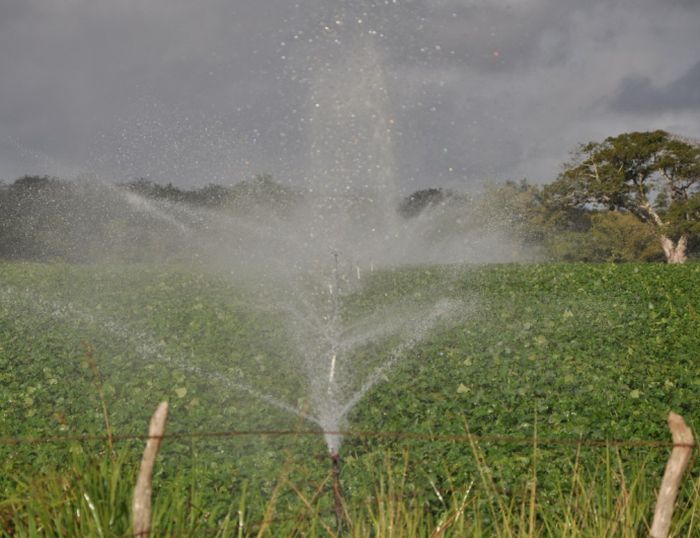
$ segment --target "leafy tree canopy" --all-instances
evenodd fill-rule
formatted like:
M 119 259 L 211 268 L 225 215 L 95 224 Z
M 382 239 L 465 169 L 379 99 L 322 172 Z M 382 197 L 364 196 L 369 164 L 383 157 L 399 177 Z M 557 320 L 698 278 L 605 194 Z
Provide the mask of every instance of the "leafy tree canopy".
M 555 207 L 585 207 L 629 212 L 642 222 L 651 226 L 661 241 L 669 261 L 683 261 L 689 236 L 700 232 L 700 215 L 698 211 L 700 204 L 700 145 L 659 130 L 648 132 L 631 132 L 608 138 L 601 142 L 591 142 L 580 146 L 555 182 L 544 190 L 549 204 Z

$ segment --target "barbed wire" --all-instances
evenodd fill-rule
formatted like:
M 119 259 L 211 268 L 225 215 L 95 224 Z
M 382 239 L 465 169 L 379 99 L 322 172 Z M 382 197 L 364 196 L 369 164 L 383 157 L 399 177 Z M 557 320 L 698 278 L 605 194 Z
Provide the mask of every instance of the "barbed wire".
M 167 433 L 161 436 L 154 437 L 144 434 L 107 434 L 53 435 L 30 437 L 0 437 L 0 445 L 29 445 L 80 442 L 114 442 L 134 440 L 146 441 L 152 438 L 161 439 L 189 439 L 251 437 L 312 437 L 335 436 L 347 438 L 400 440 L 438 442 L 454 442 L 458 443 L 475 442 L 521 445 L 588 447 L 601 448 L 608 447 L 693 448 L 696 444 L 682 444 L 665 441 L 641 439 L 612 439 L 560 438 L 534 437 L 480 434 L 440 434 L 405 431 L 364 431 L 348 430 L 334 431 L 312 430 L 229 430 L 225 431 L 183 431 Z
M 532 447 L 559 446 L 582 448 L 631 447 L 661 448 L 666 449 L 679 447 L 694 448 L 696 443 L 687 444 L 647 439 L 596 439 L 574 438 L 551 438 L 535 436 L 516 436 L 462 433 L 464 434 L 441 434 L 410 431 L 370 431 L 348 430 L 332 431 L 291 429 L 270 430 L 187 431 L 179 431 L 167 433 L 161 436 L 154 436 L 134 434 L 111 434 L 52 435 L 29 437 L 0 437 L 0 446 L 36 445 L 58 443 L 93 442 L 146 441 L 150 439 L 212 439 L 254 437 L 262 438 L 285 437 L 308 437 L 339 436 L 348 438 L 461 443 L 491 443 L 528 446 Z M 295 520 L 299 523 L 310 518 L 325 515 L 332 520 L 333 514 L 328 510 L 318 510 L 308 507 L 292 515 L 286 516 L 277 515 L 247 522 L 240 520 L 230 522 L 249 533 L 271 525 L 277 525 Z M 412 495 L 374 495 L 375 501 L 392 502 L 403 502 Z M 218 535 L 220 529 L 199 529 L 205 535 Z M 453 493 L 457 490 L 439 488 L 438 496 Z M 149 532 L 157 531 L 157 523 Z M 134 536 L 128 532 L 123 536 Z M 313 455 L 321 459 L 323 455 Z

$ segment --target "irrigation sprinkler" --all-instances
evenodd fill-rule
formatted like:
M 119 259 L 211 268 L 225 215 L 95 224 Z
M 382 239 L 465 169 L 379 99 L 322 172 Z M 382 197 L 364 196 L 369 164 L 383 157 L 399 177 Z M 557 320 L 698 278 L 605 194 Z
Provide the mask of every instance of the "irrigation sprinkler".
M 344 506 L 344 499 L 340 477 L 341 465 L 341 460 L 339 452 L 335 451 L 331 453 L 331 463 L 333 482 L 332 480 L 332 485 L 334 497 L 334 508 L 336 520 L 336 527 L 338 536 L 341 536 L 346 522 L 346 516 Z

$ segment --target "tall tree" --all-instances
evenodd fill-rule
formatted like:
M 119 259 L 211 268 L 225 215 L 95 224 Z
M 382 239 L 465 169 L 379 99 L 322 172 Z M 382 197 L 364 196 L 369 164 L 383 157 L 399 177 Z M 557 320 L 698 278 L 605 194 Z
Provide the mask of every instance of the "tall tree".
M 682 263 L 686 261 L 689 236 L 700 232 L 700 145 L 660 130 L 649 132 L 631 132 L 608 138 L 602 142 L 591 142 L 581 146 L 555 182 L 545 190 L 551 204 L 563 206 L 615 210 L 629 213 L 653 229 L 669 263 Z

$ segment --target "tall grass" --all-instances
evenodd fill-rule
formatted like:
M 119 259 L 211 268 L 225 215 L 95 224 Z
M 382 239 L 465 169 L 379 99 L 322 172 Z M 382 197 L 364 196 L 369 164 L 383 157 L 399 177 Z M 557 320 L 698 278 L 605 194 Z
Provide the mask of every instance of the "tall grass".
M 360 497 L 347 496 L 343 537 L 436 537 L 461 536 L 511 538 L 550 537 L 635 537 L 647 535 L 662 470 L 647 457 L 627 457 L 619 448 L 602 449 L 595 464 L 584 463 L 579 450 L 569 463 L 568 482 L 556 491 L 544 491 L 538 484 L 537 475 L 546 471 L 547 462 L 535 444 L 530 472 L 506 489 L 495 478 L 484 451 L 476 442 L 471 442 L 472 456 L 477 464 L 477 473 L 466 486 L 420 492 L 409 486 L 406 478 L 411 466 L 418 464 L 406 450 L 397 461 L 387 455 L 381 469 L 368 469 L 376 479 L 373 494 Z M 236 491 L 207 492 L 198 479 L 197 467 L 206 463 L 199 461 L 171 477 L 161 477 L 154 489 L 153 536 L 211 536 L 216 537 L 281 536 L 338 536 L 338 527 L 332 511 L 331 475 L 312 485 L 299 483 L 305 469 L 292 468 L 291 458 L 278 475 L 271 495 L 260 496 L 244 485 Z M 24 537 L 49 536 L 121 537 L 131 535 L 130 509 L 132 489 L 136 479 L 138 454 L 134 447 L 125 446 L 113 453 L 91 454 L 77 445 L 70 449 L 70 459 L 62 470 L 35 477 L 18 477 L 6 498 L 0 502 L 0 535 Z M 674 517 L 672 537 L 700 536 L 700 479 L 690 476 L 685 479 Z

